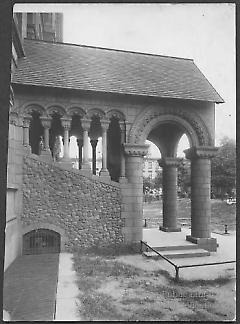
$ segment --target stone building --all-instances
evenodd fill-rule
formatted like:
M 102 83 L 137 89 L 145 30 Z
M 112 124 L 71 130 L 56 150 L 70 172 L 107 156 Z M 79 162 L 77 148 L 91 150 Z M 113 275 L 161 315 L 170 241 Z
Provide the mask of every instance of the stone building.
M 143 162 L 143 177 L 153 179 L 155 178 L 158 172 L 160 172 L 159 162 L 158 161 L 159 159 L 152 157 L 144 157 Z
M 190 147 L 185 156 L 191 160 L 191 235 L 187 239 L 211 251 L 216 250 L 217 244 L 215 239 L 211 238 L 210 173 L 210 162 L 216 151 L 214 144 L 215 103 L 223 103 L 222 99 L 199 70 L 191 59 L 180 58 L 95 47 L 62 43 L 45 33 L 42 37 L 27 30 L 24 35 L 28 37 L 21 40 L 21 35 L 17 29 L 19 16 L 14 27 L 17 55 L 13 50 L 15 68 L 13 68 L 12 83 L 14 98 L 10 108 L 9 129 L 6 249 L 5 268 L 9 265 L 18 254 L 29 253 L 55 252 L 74 249 L 75 247 L 104 246 L 111 244 L 129 244 L 137 246 L 142 238 L 143 160 L 148 148 L 144 141 L 149 140 L 159 148 L 162 157 L 161 164 L 163 171 L 163 224 L 160 224 L 163 231 L 180 231 L 177 227 L 177 172 L 178 160 L 176 156 L 178 142 L 184 133 L 188 136 Z M 69 153 L 69 137 L 77 136 L 79 148 L 80 170 L 73 169 Z M 96 147 L 100 137 L 102 141 L 102 164 L 99 176 L 95 173 L 96 157 Z M 56 153 L 60 135 L 63 139 L 64 151 L 63 157 L 59 160 Z M 88 136 L 91 140 L 93 161 L 92 172 L 89 163 Z

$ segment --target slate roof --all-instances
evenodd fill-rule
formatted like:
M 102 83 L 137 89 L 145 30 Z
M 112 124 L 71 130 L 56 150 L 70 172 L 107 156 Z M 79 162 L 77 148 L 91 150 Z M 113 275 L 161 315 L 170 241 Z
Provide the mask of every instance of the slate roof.
M 203 75 L 191 59 L 187 59 L 156 55 L 109 49 L 80 45 L 60 43 L 54 43 L 36 40 L 25 39 L 24 42 L 25 57 L 19 59 L 18 66 L 13 76 L 13 83 L 49 87 L 107 92 L 113 93 L 170 98 L 200 100 L 220 103 L 224 101 Z

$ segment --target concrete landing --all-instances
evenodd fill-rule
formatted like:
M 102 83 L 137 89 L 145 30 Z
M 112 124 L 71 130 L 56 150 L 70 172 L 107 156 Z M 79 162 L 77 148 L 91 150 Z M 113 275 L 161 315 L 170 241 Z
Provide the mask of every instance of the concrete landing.
M 148 244 L 153 247 L 156 247 L 164 249 L 164 247 L 179 246 L 193 247 L 194 245 L 196 248 L 196 244 L 186 241 L 186 235 L 190 235 L 191 234 L 190 229 L 184 229 L 183 228 L 181 232 L 166 232 L 162 231 L 157 228 L 151 228 L 147 229 L 143 229 L 143 241 L 144 241 Z
M 223 235 L 212 233 L 212 237 L 217 239 L 219 246 L 217 249 L 217 252 L 210 252 L 210 256 L 199 257 L 183 258 L 178 259 L 177 262 L 178 265 L 182 265 L 199 264 L 220 262 L 231 261 L 236 260 L 236 235 L 234 231 L 228 235 Z M 186 235 L 190 235 L 190 229 L 182 228 L 182 231 L 177 233 L 171 233 L 163 232 L 156 228 L 152 228 L 150 229 L 143 229 L 143 241 L 145 241 L 151 246 L 159 246 L 188 245 L 197 245 L 186 241 Z M 210 269 L 210 273 L 221 273 L 221 269 L 228 268 L 235 268 L 236 264 L 227 264 L 223 265 L 206 267 L 183 269 L 180 272 L 185 273 L 190 276 L 196 272 L 196 278 L 205 278 L 204 274 L 208 275 L 206 269 Z M 159 260 L 155 261 L 162 264 L 164 269 L 170 268 L 170 272 L 173 267 L 164 260 Z M 199 276 L 200 273 L 203 276 Z
M 190 234 L 190 230 L 184 230 L 180 232 L 168 232 L 162 231 L 158 229 L 150 228 L 152 229 L 143 229 L 143 241 L 144 241 L 153 248 L 158 251 L 164 256 L 171 259 L 174 258 L 186 258 L 205 257 L 210 255 L 210 252 L 200 248 L 197 244 L 192 243 L 186 240 L 186 235 Z M 144 256 L 156 259 L 162 258 L 158 254 L 153 251 L 142 252 Z

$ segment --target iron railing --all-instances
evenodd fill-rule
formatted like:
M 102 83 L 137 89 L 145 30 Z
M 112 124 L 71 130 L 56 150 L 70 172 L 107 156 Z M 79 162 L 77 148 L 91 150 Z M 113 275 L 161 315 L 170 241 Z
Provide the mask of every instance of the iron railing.
M 236 260 L 226 261 L 219 262 L 205 263 L 200 264 L 182 265 L 178 265 L 173 262 L 166 257 L 164 256 L 158 251 L 153 248 L 145 242 L 141 240 L 141 254 L 143 251 L 143 245 L 144 245 L 151 250 L 164 259 L 173 266 L 174 266 L 176 274 L 175 275 L 175 280 L 178 281 L 179 281 L 179 269 L 184 268 L 196 267 L 205 266 L 216 265 L 232 263 L 236 263 Z

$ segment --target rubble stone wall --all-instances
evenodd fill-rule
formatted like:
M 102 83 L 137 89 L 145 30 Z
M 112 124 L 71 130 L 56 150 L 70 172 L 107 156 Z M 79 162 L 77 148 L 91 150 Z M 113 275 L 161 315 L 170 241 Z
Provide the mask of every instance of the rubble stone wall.
M 49 224 L 49 228 L 53 225 L 62 229 L 65 234 L 64 241 L 64 245 L 61 249 L 67 251 L 71 251 L 76 247 L 80 247 L 87 248 L 93 246 L 106 246 L 110 244 L 119 244 L 123 243 L 124 239 L 122 232 L 124 222 L 121 218 L 121 198 L 120 187 L 118 183 L 106 183 L 91 176 L 85 176 L 80 171 L 75 169 L 67 170 L 56 165 L 56 163 L 47 163 L 42 161 L 36 156 L 31 155 L 24 158 L 23 193 L 23 212 L 21 218 L 23 229 L 30 226 L 35 226 L 35 228 L 43 228 L 41 224 Z

